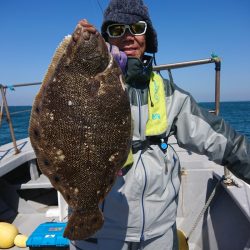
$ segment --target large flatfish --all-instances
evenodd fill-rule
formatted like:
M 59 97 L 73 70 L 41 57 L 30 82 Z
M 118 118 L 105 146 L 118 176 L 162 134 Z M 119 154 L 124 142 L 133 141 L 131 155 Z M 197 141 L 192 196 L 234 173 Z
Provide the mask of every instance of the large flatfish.
M 116 178 L 118 170 L 123 166 L 129 152 L 131 140 L 131 119 L 130 106 L 121 71 L 108 50 L 104 40 L 99 33 L 93 34 L 85 30 L 82 26 L 78 25 L 72 35 L 65 38 L 57 49 L 43 81 L 42 85 L 35 99 L 32 109 L 29 131 L 30 139 L 36 155 L 39 167 L 44 174 L 48 177 L 55 189 L 59 191 L 72 209 L 72 214 L 69 216 L 67 226 L 64 232 L 65 237 L 76 240 L 88 238 L 102 227 L 104 220 L 98 205 L 104 198 L 111 188 Z

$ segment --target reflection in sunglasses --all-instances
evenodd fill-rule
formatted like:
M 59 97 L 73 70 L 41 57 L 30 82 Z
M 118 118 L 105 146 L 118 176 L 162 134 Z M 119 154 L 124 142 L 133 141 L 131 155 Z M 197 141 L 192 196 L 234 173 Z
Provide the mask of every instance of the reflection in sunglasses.
M 139 21 L 139 22 L 132 24 L 129 25 L 125 24 L 112 24 L 107 27 L 107 32 L 109 36 L 109 37 L 113 38 L 117 38 L 123 36 L 125 33 L 127 28 L 129 30 L 132 35 L 142 35 L 146 33 L 147 27 L 147 23 L 143 21 Z

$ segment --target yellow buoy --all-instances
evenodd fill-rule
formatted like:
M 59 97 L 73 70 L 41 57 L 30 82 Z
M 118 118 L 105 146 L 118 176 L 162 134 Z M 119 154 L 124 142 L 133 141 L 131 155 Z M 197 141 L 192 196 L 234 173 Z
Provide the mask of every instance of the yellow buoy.
M 22 248 L 26 247 L 26 242 L 28 238 L 26 235 L 19 234 L 15 237 L 14 242 L 14 244 L 18 247 Z
M 178 229 L 177 232 L 179 246 L 179 250 L 189 250 L 189 248 L 187 240 L 185 235 L 184 232 Z
M 7 223 L 3 222 L 0 222 L 0 248 L 9 248 L 13 246 L 14 246 L 14 240 L 18 233 L 19 233 L 17 228 L 12 224 Z

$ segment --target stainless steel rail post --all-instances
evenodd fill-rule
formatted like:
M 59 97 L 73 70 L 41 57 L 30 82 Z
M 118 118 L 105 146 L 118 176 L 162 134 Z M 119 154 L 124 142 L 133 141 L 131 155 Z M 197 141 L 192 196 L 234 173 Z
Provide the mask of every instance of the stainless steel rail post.
M 216 73 L 215 80 L 215 115 L 219 115 L 220 109 L 220 77 L 221 63 L 220 59 L 215 58 L 214 60 L 215 64 L 215 69 Z
M 0 84 L 0 87 L 2 96 L 3 106 L 4 106 L 7 118 L 7 121 L 9 125 L 11 136 L 13 144 L 15 150 L 15 154 L 18 154 L 20 152 L 17 146 L 17 145 L 15 137 L 14 130 L 13 128 L 11 119 L 9 111 L 6 97 L 3 85 Z

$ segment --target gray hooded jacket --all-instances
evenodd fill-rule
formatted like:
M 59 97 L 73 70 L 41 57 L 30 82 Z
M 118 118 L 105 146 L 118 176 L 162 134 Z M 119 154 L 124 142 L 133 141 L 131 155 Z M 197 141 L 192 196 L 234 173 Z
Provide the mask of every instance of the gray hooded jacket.
M 134 159 L 134 163 L 132 167 L 127 169 L 122 176 L 118 176 L 114 186 L 101 206 L 105 219 L 104 227 L 97 233 L 97 237 L 104 238 L 117 239 L 127 241 L 137 241 L 150 239 L 164 234 L 175 229 L 175 225 L 177 209 L 177 202 L 180 185 L 180 165 L 178 156 L 172 147 L 169 145 L 165 153 L 157 144 L 151 144 L 143 150 L 139 150 L 133 155 Z M 222 165 L 226 165 L 235 175 L 250 184 L 250 145 L 245 137 L 237 133 L 223 120 L 217 116 L 213 115 L 199 107 L 190 94 L 177 87 L 173 82 L 164 79 L 166 98 L 166 106 L 168 118 L 168 128 L 165 136 L 175 135 L 179 146 L 199 154 L 204 154 L 208 156 L 210 160 Z M 133 79 L 133 72 L 129 77 L 129 81 L 128 89 L 134 126 L 133 141 L 142 141 L 146 140 L 145 133 L 145 129 L 148 118 L 148 93 L 147 84 L 141 84 L 143 79 Z M 138 73 L 136 69 L 134 73 Z

